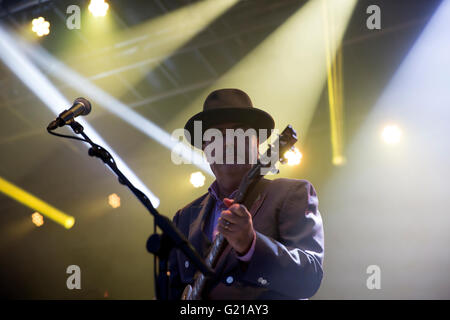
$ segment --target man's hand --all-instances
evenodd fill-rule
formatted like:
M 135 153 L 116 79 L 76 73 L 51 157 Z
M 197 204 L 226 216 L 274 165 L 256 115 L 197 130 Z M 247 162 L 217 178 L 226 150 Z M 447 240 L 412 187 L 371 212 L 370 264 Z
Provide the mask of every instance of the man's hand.
M 233 204 L 234 200 L 224 198 L 224 203 L 228 209 L 223 211 L 222 212 L 218 222 L 217 230 L 223 235 L 239 255 L 245 255 L 251 247 L 255 234 L 253 227 L 251 214 L 244 205 L 238 204 Z

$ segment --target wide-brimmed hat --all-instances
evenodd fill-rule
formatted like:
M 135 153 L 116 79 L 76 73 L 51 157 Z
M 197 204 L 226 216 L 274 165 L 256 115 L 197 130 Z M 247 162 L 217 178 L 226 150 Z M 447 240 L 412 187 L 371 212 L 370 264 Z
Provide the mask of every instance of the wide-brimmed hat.
M 194 146 L 194 121 L 202 121 L 202 138 L 204 132 L 208 129 L 220 124 L 227 123 L 243 123 L 256 130 L 263 129 L 268 129 L 266 139 L 270 136 L 271 131 L 274 127 L 274 120 L 268 113 L 260 109 L 254 107 L 250 98 L 244 91 L 237 89 L 219 89 L 210 93 L 206 99 L 203 106 L 203 110 L 190 118 L 186 123 L 185 128 L 190 134 L 190 138 L 186 137 L 189 142 Z M 264 141 L 260 140 L 260 143 Z

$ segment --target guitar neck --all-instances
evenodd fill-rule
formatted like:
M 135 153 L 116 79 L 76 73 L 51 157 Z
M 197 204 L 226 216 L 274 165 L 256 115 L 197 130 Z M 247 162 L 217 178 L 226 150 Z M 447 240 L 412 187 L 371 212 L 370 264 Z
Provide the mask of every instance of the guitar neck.
M 221 254 L 224 250 L 228 242 L 222 234 L 218 233 L 214 240 L 212 244 L 209 252 L 206 258 L 205 262 L 207 266 L 214 268 L 217 263 L 217 261 Z M 192 289 L 192 300 L 196 300 L 200 299 L 201 293 L 203 290 L 207 279 L 205 275 L 198 271 L 197 272 L 195 278 L 196 279 Z
M 213 242 L 210 248 L 210 250 L 206 258 L 205 263 L 210 267 L 214 268 L 216 265 L 220 256 L 226 247 L 228 243 L 225 237 L 220 233 L 218 233 Z M 241 184 L 236 195 L 233 199 L 235 203 L 242 203 L 244 200 L 250 187 L 259 180 L 262 176 L 258 174 L 252 179 L 244 179 Z M 201 294 L 206 284 L 207 279 L 205 275 L 199 272 L 197 272 L 195 279 L 196 279 L 192 289 L 192 298 L 196 300 L 200 299 Z M 260 166 L 259 164 L 255 164 L 250 171 L 257 170 L 259 173 Z M 251 172 L 248 173 L 251 175 Z

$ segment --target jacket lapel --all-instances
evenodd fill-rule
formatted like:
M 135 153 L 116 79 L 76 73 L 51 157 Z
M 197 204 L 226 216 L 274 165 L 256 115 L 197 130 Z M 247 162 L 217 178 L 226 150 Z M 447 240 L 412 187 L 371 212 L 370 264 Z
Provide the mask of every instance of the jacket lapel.
M 189 234 L 188 239 L 191 243 L 199 252 L 203 258 L 206 254 L 211 242 L 207 236 L 204 231 L 204 227 L 205 221 L 208 215 L 213 208 L 215 201 L 213 197 L 208 194 L 199 206 L 191 207 L 190 218 L 191 224 L 189 228 Z
M 252 206 L 250 210 L 252 217 L 253 218 L 255 217 L 265 199 L 266 195 L 266 193 L 259 193 Z

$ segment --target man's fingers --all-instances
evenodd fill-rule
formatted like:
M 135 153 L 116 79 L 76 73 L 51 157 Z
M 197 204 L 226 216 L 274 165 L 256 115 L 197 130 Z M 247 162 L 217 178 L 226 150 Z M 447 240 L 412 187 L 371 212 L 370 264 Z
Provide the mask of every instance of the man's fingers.
M 229 210 L 225 210 L 221 212 L 220 218 L 227 220 L 231 223 L 237 224 L 242 223 L 241 217 L 235 214 L 234 214 Z
M 225 220 L 221 219 L 220 218 L 217 226 L 217 230 L 221 233 L 225 235 L 230 235 L 233 231 L 233 224 L 227 224 Z
M 225 198 L 223 200 L 224 203 L 227 207 L 230 210 L 234 213 L 240 216 L 244 216 L 248 215 L 246 213 L 247 209 L 244 205 L 235 203 L 233 199 Z
M 228 209 L 233 213 L 239 216 L 243 217 L 247 216 L 246 210 L 247 212 L 247 210 L 245 206 L 241 204 L 232 204 Z
M 223 201 L 226 207 L 229 208 L 234 202 L 234 200 L 233 199 L 225 198 L 224 197 Z
M 224 229 L 231 230 L 236 230 L 236 229 L 239 225 L 239 224 L 231 222 L 232 221 L 227 220 L 224 218 L 220 217 L 218 223 L 218 225 L 221 225 L 226 228 Z

